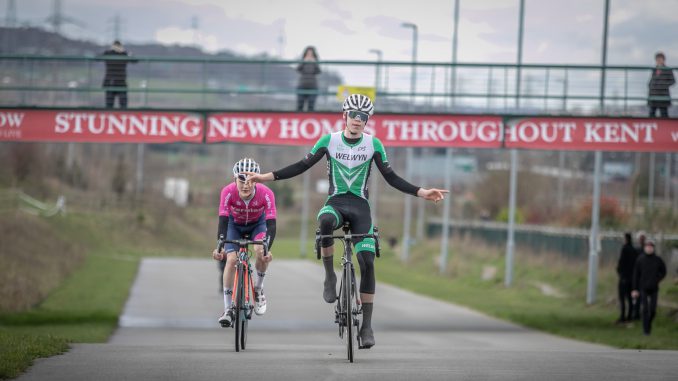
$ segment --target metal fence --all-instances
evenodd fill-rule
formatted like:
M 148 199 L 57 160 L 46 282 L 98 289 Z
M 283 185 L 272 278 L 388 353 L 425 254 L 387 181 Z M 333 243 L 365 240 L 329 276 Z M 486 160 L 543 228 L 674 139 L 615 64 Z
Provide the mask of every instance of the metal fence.
M 646 115 L 648 83 L 653 68 L 637 66 L 557 65 L 459 63 L 367 61 L 320 61 L 323 73 L 319 79 L 317 109 L 337 111 L 337 85 L 368 86 L 377 87 L 377 101 L 381 112 L 398 111 L 435 113 L 474 112 L 528 113 Z M 291 110 L 295 108 L 297 74 L 295 70 L 298 61 L 280 60 L 241 60 L 210 58 L 196 58 L 134 57 L 138 62 L 128 64 L 129 108 L 215 109 L 222 110 Z M 0 106 L 79 107 L 104 107 L 104 90 L 101 85 L 104 72 L 103 57 L 17 55 L 0 55 Z M 607 77 L 602 109 L 600 107 L 600 79 L 604 72 Z M 417 82 L 412 90 L 410 81 L 414 70 Z M 520 90 L 515 89 L 520 70 Z
M 515 244 L 526 248 L 535 253 L 543 253 L 547 252 L 559 254 L 568 259 L 583 261 L 588 257 L 590 231 L 583 229 L 539 226 L 533 225 L 515 225 Z M 498 222 L 453 220 L 450 224 L 450 232 L 455 235 L 468 236 L 482 241 L 493 246 L 502 247 L 506 245 L 507 235 L 507 224 Z M 600 258 L 603 263 L 610 263 L 617 260 L 623 240 L 624 232 L 620 231 L 606 231 L 600 233 Z M 678 234 L 667 235 L 659 233 L 651 237 L 656 240 L 659 252 L 669 253 L 671 248 L 678 247 Z M 428 234 L 440 234 L 443 222 L 439 219 L 429 219 L 428 224 Z

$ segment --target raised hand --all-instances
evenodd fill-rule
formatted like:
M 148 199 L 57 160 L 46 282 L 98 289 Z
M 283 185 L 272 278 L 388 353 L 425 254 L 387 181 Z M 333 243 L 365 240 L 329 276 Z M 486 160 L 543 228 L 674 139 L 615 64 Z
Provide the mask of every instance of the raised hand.
M 256 182 L 261 183 L 268 181 L 274 180 L 274 178 L 272 172 L 264 173 L 265 174 L 260 174 L 253 172 L 242 172 L 245 173 L 248 177 L 248 181 Z

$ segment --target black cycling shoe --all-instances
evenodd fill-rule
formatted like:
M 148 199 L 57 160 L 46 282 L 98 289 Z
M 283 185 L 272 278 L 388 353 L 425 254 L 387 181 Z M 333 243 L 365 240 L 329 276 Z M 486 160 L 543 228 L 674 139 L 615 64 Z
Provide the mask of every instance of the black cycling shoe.
M 375 345 L 375 341 L 373 331 L 370 327 L 363 327 L 360 331 L 360 344 L 359 349 L 368 349 Z
M 336 289 L 336 285 L 337 279 L 335 274 L 333 273 L 329 279 L 326 277 L 324 284 L 323 298 L 327 303 L 331 303 L 335 302 L 337 298 Z

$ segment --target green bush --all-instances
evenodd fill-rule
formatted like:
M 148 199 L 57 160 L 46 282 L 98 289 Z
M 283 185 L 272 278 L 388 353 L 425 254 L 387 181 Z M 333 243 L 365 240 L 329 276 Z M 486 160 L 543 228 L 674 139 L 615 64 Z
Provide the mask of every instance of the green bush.
M 500 211 L 496 218 L 497 221 L 502 222 L 508 222 L 509 216 L 509 211 L 507 207 L 503 207 Z M 521 224 L 525 222 L 525 218 L 524 213 L 521 208 L 516 208 L 515 215 L 515 222 L 519 224 Z

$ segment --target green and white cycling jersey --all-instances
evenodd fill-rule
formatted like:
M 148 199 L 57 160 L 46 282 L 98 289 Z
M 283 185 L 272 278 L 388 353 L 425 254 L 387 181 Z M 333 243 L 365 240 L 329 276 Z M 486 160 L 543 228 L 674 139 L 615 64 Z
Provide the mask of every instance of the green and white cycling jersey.
M 368 198 L 368 181 L 371 170 L 371 166 L 375 153 L 379 154 L 383 162 L 388 162 L 383 145 L 379 139 L 368 134 L 364 134 L 354 143 L 348 142 L 341 131 L 323 136 L 315 145 L 310 152 L 311 156 L 322 150 L 327 158 L 328 179 L 330 184 L 329 195 L 331 196 L 339 194 L 350 193 L 366 199 Z
M 402 191 L 416 196 L 419 188 L 409 183 L 398 176 L 389 165 L 386 153 L 383 145 L 379 139 L 371 135 L 363 133 L 359 138 L 346 138 L 342 131 L 325 135 L 319 139 L 306 157 L 298 162 L 273 173 L 275 180 L 290 178 L 300 174 L 314 165 L 324 156 L 327 158 L 327 164 L 329 183 L 329 196 L 350 193 L 365 199 L 369 199 L 368 182 L 371 171 L 371 165 L 373 161 L 388 183 L 392 186 Z

